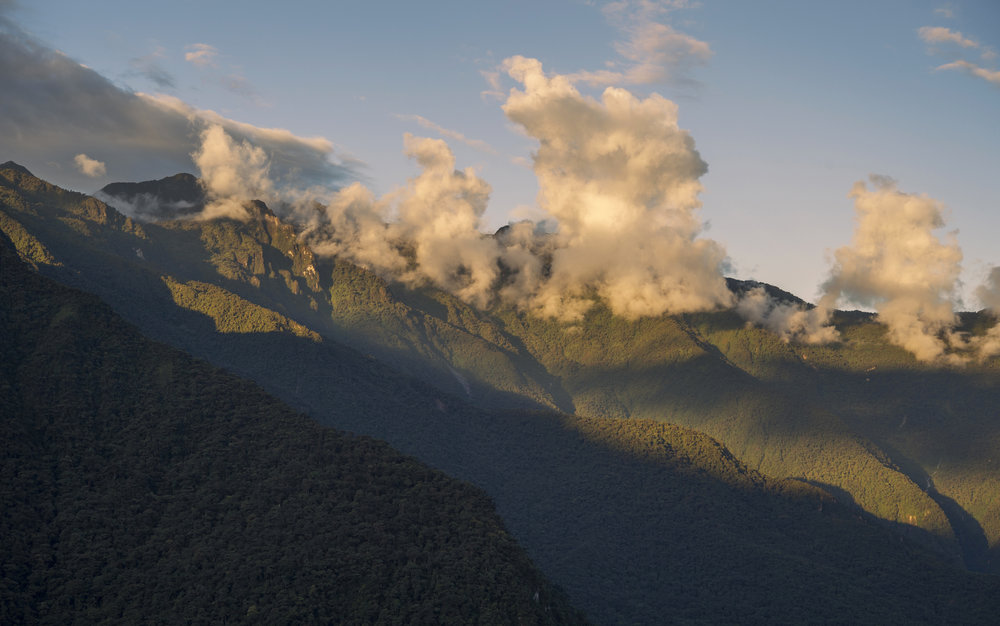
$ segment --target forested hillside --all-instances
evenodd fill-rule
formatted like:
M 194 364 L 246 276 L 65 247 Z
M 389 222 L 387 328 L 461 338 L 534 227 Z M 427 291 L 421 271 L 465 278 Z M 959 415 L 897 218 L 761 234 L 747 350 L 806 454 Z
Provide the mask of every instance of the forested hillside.
M 1000 362 L 995 358 L 955 368 L 920 364 L 908 353 L 888 342 L 884 327 L 874 322 L 871 314 L 841 311 L 834 319 L 844 338 L 833 346 L 798 346 L 783 344 L 761 329 L 749 328 L 733 316 L 723 314 L 688 316 L 698 335 L 718 348 L 730 362 L 802 403 L 822 406 L 858 434 L 875 444 L 947 514 L 961 544 L 966 564 L 972 568 L 1000 574 L 1000 413 Z M 977 336 L 994 323 L 991 313 L 963 313 L 961 331 Z
M 234 622 L 265 623 L 582 623 L 582 619 L 545 580 L 505 530 L 484 493 L 397 453 L 379 441 L 343 434 L 298 415 L 251 384 L 141 336 L 94 297 L 53 284 L 24 267 L 5 236 L 0 244 L 0 433 L 4 451 L 0 468 L 0 624 Z
M 931 492 L 890 447 L 871 438 L 819 397 L 798 391 L 800 379 L 764 375 L 754 344 L 741 362 L 719 340 L 727 313 L 625 322 L 599 306 L 577 325 L 559 324 L 510 310 L 478 311 L 437 290 L 402 288 L 337 258 L 318 257 L 261 203 L 252 204 L 248 221 L 134 223 L 101 203 L 48 186 L 21 170 L 0 167 L 0 215 L 20 254 L 45 274 L 99 294 L 144 332 L 248 377 L 321 422 L 386 440 L 396 448 L 488 491 L 510 531 L 541 569 L 596 623 L 723 623 L 747 621 L 833 623 L 989 622 L 1000 610 L 1000 579 L 962 571 L 959 544 L 968 533 L 953 530 L 955 509 Z M 763 331 L 751 331 L 775 351 L 791 349 Z

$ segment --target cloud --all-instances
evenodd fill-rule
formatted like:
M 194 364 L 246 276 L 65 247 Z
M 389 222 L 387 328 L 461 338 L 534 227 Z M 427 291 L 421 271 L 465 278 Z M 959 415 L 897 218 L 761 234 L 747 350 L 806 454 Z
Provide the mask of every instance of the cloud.
M 480 97 L 484 99 L 491 98 L 499 100 L 504 99 L 505 95 L 501 88 L 500 77 L 500 72 L 496 70 L 480 70 L 480 74 L 488 84 L 489 88 L 480 92 Z
M 594 288 L 615 313 L 629 318 L 666 313 L 709 309 L 730 304 L 732 297 L 721 274 L 726 254 L 718 243 L 698 237 L 703 226 L 696 213 L 700 207 L 701 177 L 708 169 L 687 132 L 678 128 L 676 104 L 656 94 L 641 100 L 622 88 L 606 88 L 601 101 L 580 95 L 567 76 L 545 74 L 538 60 L 512 56 L 503 63 L 507 73 L 524 86 L 524 90 L 512 89 L 502 109 L 510 119 L 539 141 L 539 150 L 532 156 L 540 187 L 539 204 L 559 224 L 549 277 L 534 296 L 533 307 L 544 314 L 569 319 L 579 318 L 589 306 L 588 289 Z
M 232 93 L 242 96 L 260 103 L 260 99 L 256 89 L 244 76 L 234 73 L 219 78 L 219 82 L 224 88 Z
M 670 82 L 691 82 L 687 75 L 693 66 L 707 62 L 713 54 L 709 44 L 686 34 L 676 31 L 673 27 L 658 20 L 679 9 L 691 8 L 692 4 L 687 2 L 652 2 L 647 0 L 613 2 L 605 6 L 604 11 L 609 20 L 625 34 L 628 38 L 615 44 L 615 50 L 624 59 L 625 63 L 611 63 L 611 68 L 594 71 L 581 71 L 567 76 L 571 82 L 584 82 L 596 86 L 654 84 Z
M 201 132 L 201 146 L 191 155 L 200 172 L 201 183 L 205 190 L 208 201 L 200 219 L 227 217 L 246 220 L 247 214 L 242 205 L 256 199 L 275 204 L 274 184 L 269 175 L 270 163 L 265 151 L 245 140 L 236 141 L 226 133 L 221 125 L 213 124 Z
M 102 76 L 29 36 L 0 14 L 0 78 L 5 90 L 0 102 L 0 135 L 6 156 L 28 166 L 35 174 L 66 187 L 90 189 L 94 180 L 77 169 L 62 164 L 73 163 L 77 154 L 99 154 L 106 167 L 122 180 L 136 181 L 154 179 L 195 168 L 191 156 L 200 146 L 202 131 L 214 124 L 221 125 L 236 142 L 247 141 L 265 151 L 276 187 L 306 188 L 313 185 L 336 187 L 357 176 L 358 163 L 336 157 L 332 143 L 322 138 L 302 138 L 282 129 L 266 129 L 230 120 L 214 112 L 194 108 L 171 96 L 136 93 L 121 88 Z
M 967 61 L 963 60 L 959 60 L 936 67 L 937 70 L 959 70 L 982 79 L 994 85 L 1000 86 L 1000 70 L 990 70 Z
M 197 43 L 186 46 L 185 60 L 199 67 L 216 67 L 215 60 L 218 55 L 218 49 L 208 44 L 201 43 Z
M 416 137 L 407 133 L 404 137 L 405 154 L 416 161 L 421 171 L 403 187 L 378 198 L 357 182 L 334 194 L 322 209 L 305 214 L 307 226 L 304 237 L 318 254 L 337 254 L 386 276 L 414 285 L 430 283 L 480 307 L 486 307 L 494 298 L 493 290 L 500 273 L 499 261 L 504 256 L 497 242 L 479 231 L 491 189 L 471 168 L 456 171 L 453 153 L 442 140 Z
M 975 296 L 984 308 L 984 312 L 989 314 L 996 318 L 1000 315 L 1000 267 L 992 267 L 984 283 L 975 289 Z M 983 335 L 970 338 L 969 343 L 980 361 L 1000 355 L 1000 321 L 998 321 Z
M 161 89 L 171 89 L 175 87 L 176 83 L 173 75 L 161 66 L 157 60 L 164 57 L 164 52 L 162 48 L 158 48 L 155 52 L 143 56 L 131 59 L 129 63 L 133 70 L 133 74 L 141 76 L 154 83 Z
M 206 71 L 204 80 L 214 82 L 227 91 L 246 98 L 258 105 L 264 104 L 258 92 L 252 83 L 244 76 L 239 68 L 233 67 L 221 68 L 218 62 L 219 50 L 214 46 L 203 43 L 198 43 L 186 46 L 185 60 Z
M 100 161 L 93 159 L 82 153 L 74 156 L 74 162 L 77 169 L 86 176 L 93 178 L 105 176 L 107 171 L 106 164 Z
M 676 105 L 657 94 L 641 100 L 623 89 L 608 88 L 600 101 L 581 95 L 566 76 L 546 75 L 538 61 L 515 56 L 504 63 L 507 74 L 522 84 L 524 90 L 512 89 L 503 107 L 507 117 L 540 143 L 531 163 L 540 184 L 539 205 L 532 216 L 538 220 L 509 224 L 491 238 L 480 231 L 491 188 L 472 169 L 456 170 L 454 155 L 443 140 L 404 136 L 405 151 L 421 170 L 402 187 L 378 198 L 361 184 L 353 184 L 312 204 L 297 204 L 296 220 L 305 227 L 303 236 L 318 254 L 337 255 L 365 266 L 390 279 L 412 284 L 434 284 L 477 306 L 486 307 L 498 301 L 540 314 L 568 321 L 579 319 L 599 296 L 615 314 L 631 319 L 730 306 L 735 302 L 721 273 L 727 260 L 720 244 L 701 237 L 699 178 L 708 170 L 689 135 L 677 126 Z
M 852 243 L 833 252 L 835 260 L 830 279 L 826 282 L 821 305 L 831 309 L 840 299 L 876 309 L 879 321 L 887 325 L 890 340 L 914 354 L 920 361 L 959 360 L 953 355 L 946 355 L 947 346 L 961 344 L 953 332 L 956 321 L 953 306 L 958 293 L 962 254 L 953 233 L 940 240 L 934 232 L 944 227 L 943 206 L 929 197 L 899 191 L 896 181 L 885 177 L 871 176 L 872 190 L 863 182 L 856 183 L 849 195 L 855 202 L 856 226 Z
M 809 307 L 802 305 L 779 301 L 771 297 L 763 287 L 756 287 L 740 298 L 736 305 L 736 312 L 750 323 L 763 327 L 778 335 L 783 341 L 812 344 L 826 344 L 839 339 L 839 333 L 830 324 L 831 310 L 825 307 Z
M 952 44 L 971 52 L 978 52 L 980 60 L 984 62 L 994 62 L 998 57 L 996 50 L 990 46 L 981 44 L 959 32 L 943 27 L 925 27 L 918 29 L 918 33 L 922 40 L 929 44 Z M 955 58 L 958 54 L 944 54 L 939 48 L 929 48 L 928 53 L 955 59 L 935 68 L 936 71 L 949 70 L 957 70 L 982 79 L 994 85 L 1000 86 L 1000 70 L 991 69 L 962 58 Z
M 918 33 L 922 40 L 928 43 L 952 43 L 965 48 L 978 48 L 979 44 L 975 41 L 966 37 L 961 32 L 953 31 L 945 27 L 932 27 L 926 26 L 918 29 Z
M 405 115 L 397 114 L 395 117 L 400 120 L 413 121 L 423 127 L 434 131 L 444 136 L 458 141 L 480 151 L 490 154 L 497 154 L 496 150 L 486 142 L 478 139 L 470 139 L 460 132 L 445 128 L 419 115 Z
M 941 16 L 946 19 L 952 19 L 955 17 L 953 5 L 951 3 L 947 3 L 947 4 L 941 7 L 934 9 L 934 13 Z
M 982 306 L 996 314 L 1000 314 L 1000 267 L 992 267 L 985 282 L 975 290 L 975 296 L 980 302 Z

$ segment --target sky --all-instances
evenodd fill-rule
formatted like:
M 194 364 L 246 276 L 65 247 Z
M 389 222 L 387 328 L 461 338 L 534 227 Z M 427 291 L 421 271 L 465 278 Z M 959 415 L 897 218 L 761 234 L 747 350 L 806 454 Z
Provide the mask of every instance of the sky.
M 511 91 L 526 89 L 512 72 L 511 58 L 537 59 L 547 76 L 565 76 L 582 97 L 599 100 L 607 87 L 622 88 L 643 101 L 656 93 L 676 105 L 676 126 L 688 134 L 704 167 L 693 174 L 702 185 L 697 202 L 684 205 L 702 222 L 700 236 L 717 242 L 732 276 L 769 282 L 812 302 L 829 277 L 836 250 L 850 243 L 856 227 L 857 181 L 890 176 L 901 192 L 932 198 L 942 210 L 941 239 L 953 234 L 961 251 L 961 308 L 978 309 L 982 304 L 973 293 L 1000 259 L 995 240 L 1000 227 L 1000 3 L 993 0 L 842 2 L 682 0 L 499 2 L 187 2 L 0 0 L 1 84 L 18 86 L 0 92 L 0 161 L 15 160 L 51 182 L 89 193 L 110 182 L 161 178 L 183 170 L 197 173 L 196 146 L 173 140 L 192 131 L 178 120 L 198 118 L 259 146 L 283 180 L 343 188 L 358 180 L 377 197 L 399 189 L 420 172 L 419 159 L 438 149 L 413 137 L 443 139 L 454 156 L 454 166 L 489 184 L 480 227 L 488 231 L 520 218 L 553 217 L 542 211 L 536 157 L 544 131 L 532 132 L 530 113 L 510 110 Z M 55 58 L 39 69 L 33 62 L 51 53 Z

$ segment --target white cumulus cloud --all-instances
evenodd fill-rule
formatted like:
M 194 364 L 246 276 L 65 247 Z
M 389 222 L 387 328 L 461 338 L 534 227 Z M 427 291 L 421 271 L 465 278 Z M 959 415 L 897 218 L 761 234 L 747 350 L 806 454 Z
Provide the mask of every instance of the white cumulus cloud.
M 700 237 L 700 177 L 708 170 L 688 133 L 677 126 L 677 105 L 657 94 L 641 100 L 622 88 L 606 88 L 600 101 L 581 95 L 566 76 L 545 74 L 538 60 L 512 56 L 503 64 L 508 74 L 523 85 L 523 90 L 513 89 L 503 107 L 506 115 L 540 143 L 533 160 L 540 187 L 539 206 L 559 223 L 549 278 L 535 296 L 535 307 L 543 313 L 569 319 L 578 318 L 590 304 L 585 295 L 591 286 L 607 301 L 615 313 L 631 318 L 672 312 L 700 310 L 731 304 L 731 295 L 721 274 L 726 255 L 719 243 Z
M 879 321 L 887 325 L 890 340 L 911 352 L 921 361 L 958 360 L 954 355 L 945 355 L 949 345 L 960 343 L 952 334 L 957 321 L 953 308 L 958 292 L 962 253 L 953 232 L 940 239 L 935 233 L 945 225 L 943 205 L 930 197 L 900 191 L 895 181 L 885 177 L 871 176 L 871 188 L 863 182 L 856 183 L 849 194 L 855 204 L 856 226 L 852 244 L 834 251 L 835 262 L 821 302 L 830 308 L 841 300 L 875 308 Z
M 81 153 L 74 156 L 74 163 L 77 169 L 86 176 L 93 178 L 98 178 L 106 175 L 107 168 L 105 163 L 87 156 L 86 154 Z

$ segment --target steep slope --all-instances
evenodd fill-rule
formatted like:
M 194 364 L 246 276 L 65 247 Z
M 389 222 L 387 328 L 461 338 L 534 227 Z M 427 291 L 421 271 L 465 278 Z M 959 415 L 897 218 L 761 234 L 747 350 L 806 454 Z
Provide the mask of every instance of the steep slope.
M 0 438 L 5 443 L 0 472 L 0 561 L 5 565 L 0 591 L 0 623 L 54 623 L 120 621 L 236 621 L 337 623 L 578 623 L 582 621 L 541 576 L 504 529 L 484 494 L 366 438 L 349 437 L 299 416 L 255 387 L 169 348 L 147 341 L 93 297 L 58 286 L 26 270 L 4 238 L 0 245 Z
M 947 553 L 958 554 L 953 532 L 945 513 L 914 481 L 894 466 L 886 454 L 854 431 L 819 402 L 803 402 L 800 396 L 766 383 L 730 362 L 715 346 L 702 340 L 683 318 L 667 317 L 629 321 L 614 316 L 602 305 L 597 305 L 575 327 L 510 311 L 497 313 L 507 331 L 521 338 L 533 356 L 561 381 L 582 416 L 664 420 L 704 432 L 721 441 L 748 465 L 768 475 L 800 478 L 831 489 L 876 517 L 925 531 L 938 538 L 932 542 Z
M 577 381 L 577 397 L 587 392 L 586 375 L 596 384 L 613 355 L 600 356 L 629 330 L 624 326 L 604 325 L 595 311 L 593 343 L 587 343 L 588 331 L 551 328 L 552 346 L 577 332 L 575 359 L 558 380 L 540 365 L 549 331 L 544 325 L 521 333 L 537 347 L 508 329 L 543 322 L 477 313 L 439 292 L 402 290 L 339 261 L 329 274 L 315 259 L 318 292 L 306 283 L 306 251 L 263 242 L 282 241 L 267 229 L 285 227 L 256 208 L 256 221 L 143 225 L 146 238 L 104 227 L 89 236 L 64 228 L 65 211 L 40 199 L 32 208 L 39 217 L 23 228 L 47 246 L 63 267 L 39 264 L 41 270 L 100 292 L 147 331 L 243 374 L 328 424 L 386 439 L 395 447 L 488 490 L 510 530 L 544 572 L 598 623 L 710 623 L 751 621 L 861 623 L 988 622 L 998 610 L 997 578 L 967 574 L 926 553 L 920 545 L 831 503 L 827 495 L 801 481 L 769 480 L 741 463 L 709 437 L 659 421 L 597 419 L 528 411 L 483 411 L 334 343 L 324 331 L 321 292 L 335 294 L 359 321 L 380 332 L 374 319 L 407 311 L 422 320 L 431 317 L 476 340 L 468 346 L 509 342 L 512 352 L 558 383 Z M 647 359 L 668 358 L 677 367 L 663 380 L 682 408 L 666 404 L 656 420 L 710 406 L 706 388 L 718 381 L 763 393 L 767 387 L 723 359 L 682 320 L 651 321 L 627 348 L 648 344 Z M 400 321 L 400 349 L 419 356 L 422 338 Z M 303 274 L 289 273 L 300 287 L 296 295 L 277 271 L 298 264 Z M 90 242 L 120 239 L 145 251 L 142 259 L 128 246 L 92 246 Z M 659 323 L 662 342 L 643 339 Z M 683 384 L 696 385 L 694 399 L 684 400 Z M 24 212 L 7 208 L 22 225 L 30 222 Z M 222 278 L 219 267 L 246 274 Z M 925 531 L 911 529 L 910 538 L 927 539 Z M 307 296 L 315 296 L 318 310 L 311 313 Z M 468 396 L 448 371 L 459 396 Z M 602 393 L 611 394 L 615 385 L 603 384 Z
M 331 258 L 320 259 L 298 241 L 293 227 L 277 218 L 262 202 L 248 206 L 248 221 L 216 220 L 210 222 L 168 221 L 143 225 L 151 234 L 145 245 L 133 240 L 131 246 L 142 251 L 142 259 L 149 265 L 182 281 L 216 282 L 245 299 L 292 316 L 321 333 L 379 358 L 395 367 L 453 393 L 464 395 L 483 406 L 571 408 L 552 380 L 530 357 L 494 330 L 487 316 L 468 316 L 464 306 L 462 320 L 453 319 L 453 297 L 436 300 L 411 291 L 404 299 L 379 277 L 356 266 Z M 160 193 L 167 198 L 178 198 L 177 183 L 173 177 L 144 183 L 108 185 L 103 191 L 106 199 L 128 203 Z M 41 226 L 26 216 L 30 229 Z M 115 289 L 107 289 L 106 297 L 114 297 Z M 78 265 L 87 263 L 87 258 L 76 258 Z M 466 332 L 469 324 L 480 332 Z
M 871 314 L 844 312 L 834 318 L 844 340 L 831 346 L 789 346 L 760 329 L 748 328 L 740 321 L 721 314 L 690 316 L 700 336 L 723 352 L 728 359 L 765 382 L 801 399 L 802 403 L 821 404 L 860 434 L 874 442 L 945 510 L 961 541 L 965 562 L 971 567 L 1000 574 L 1000 430 L 996 408 L 1000 403 L 1000 360 L 995 358 L 960 368 L 947 368 L 919 363 L 909 353 L 891 344 Z M 995 322 L 987 313 L 963 314 L 962 331 L 979 336 Z

